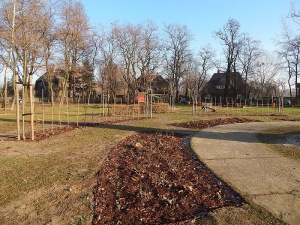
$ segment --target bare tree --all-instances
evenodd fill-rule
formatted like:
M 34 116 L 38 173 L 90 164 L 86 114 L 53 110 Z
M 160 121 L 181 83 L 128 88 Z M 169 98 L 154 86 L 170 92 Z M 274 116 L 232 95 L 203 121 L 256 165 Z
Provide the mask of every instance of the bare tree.
M 83 63 L 83 66 L 79 67 L 79 73 L 80 75 L 78 80 L 78 84 L 76 88 L 76 96 L 74 97 L 79 97 L 78 94 L 81 94 L 83 97 L 83 102 L 89 104 L 91 95 L 94 88 L 94 68 L 92 63 L 91 63 L 89 58 L 86 58 Z
M 28 74 L 33 74 L 36 72 L 40 65 L 42 57 L 42 45 L 40 41 L 43 35 L 41 31 L 41 20 L 44 16 L 43 5 L 35 1 L 28 1 L 24 2 L 14 1 L 8 2 L 4 1 L 1 6 L 1 26 L 2 30 L 1 35 L 1 44 L 4 50 L 8 53 L 1 56 L 6 65 L 13 71 L 16 69 L 21 76 L 23 84 L 28 84 Z
M 258 98 L 270 97 L 274 96 L 277 87 L 276 86 L 276 80 L 278 80 L 278 77 L 280 73 L 281 67 L 280 62 L 279 64 L 278 59 L 266 52 L 265 52 L 261 54 L 261 56 L 257 59 L 253 79 L 253 80 L 258 86 L 259 91 L 256 96 Z
M 299 95 L 299 92 L 297 84 L 298 83 L 299 67 L 298 69 L 299 64 L 300 50 L 300 35 L 296 34 L 289 28 L 285 22 L 283 22 L 283 27 L 282 38 L 278 43 L 281 49 L 279 52 L 279 56 L 282 57 L 285 62 L 285 66 L 287 70 L 288 79 L 287 80 L 289 87 L 289 91 L 291 98 L 292 96 L 292 90 L 293 84 L 292 85 L 293 80 L 294 82 L 296 93 L 295 97 L 298 99 Z M 297 24 L 299 24 L 299 14 L 295 13 L 295 9 L 292 9 L 292 17 L 296 23 Z
M 54 105 L 54 91 L 53 86 L 54 74 L 53 74 L 55 67 L 54 65 L 55 61 L 54 57 L 57 43 L 58 36 L 56 24 L 57 9 L 57 5 L 50 0 L 49 0 L 44 9 L 44 16 L 41 21 L 42 25 L 42 30 L 43 34 L 42 39 L 43 44 L 44 64 L 46 72 L 44 77 L 47 83 L 48 83 L 47 87 L 48 95 L 48 101 L 50 101 L 52 106 Z
M 31 134 L 32 132 L 31 138 L 34 139 L 34 124 L 33 126 L 34 119 L 32 83 L 32 75 L 40 68 L 43 57 L 43 48 L 42 39 L 43 35 L 42 28 L 43 26 L 41 22 L 44 17 L 44 2 L 31 0 L 30 1 L 10 1 L 12 2 L 3 1 L 1 11 L 1 24 L 2 29 L 1 36 L 1 43 L 6 49 L 10 49 L 9 54 L 8 61 L 6 61 L 8 67 L 10 67 L 13 72 L 14 77 L 18 76 L 20 81 L 23 85 L 22 94 L 23 101 L 22 102 L 23 128 L 22 126 L 23 134 L 23 139 L 25 139 L 25 122 L 24 115 L 29 114 L 25 112 L 25 108 L 28 97 L 28 89 L 30 89 L 29 96 L 30 94 L 30 106 Z M 17 90 L 15 95 L 18 97 Z
M 189 93 L 189 95 L 192 99 L 193 107 L 193 114 L 197 113 L 196 112 L 197 107 L 196 106 L 199 100 L 201 101 L 201 93 L 200 93 L 206 81 L 207 81 L 208 71 L 214 67 L 214 60 L 215 54 L 210 44 L 201 47 L 198 54 L 198 59 L 196 59 L 192 57 L 190 58 L 186 65 L 186 69 L 187 69 L 184 81 L 186 88 L 186 93 L 190 92 Z M 186 96 L 187 98 L 187 93 Z
M 190 58 L 191 54 L 189 47 L 192 36 L 188 30 L 186 26 L 175 24 L 170 24 L 165 26 L 165 32 L 167 36 L 165 43 L 165 66 L 168 76 L 170 88 L 169 93 L 171 94 L 171 98 L 170 103 L 179 102 L 179 93 L 180 83 L 184 76 L 187 71 L 186 65 Z
M 138 53 L 139 43 L 140 39 L 141 25 L 133 25 L 129 23 L 128 24 L 122 25 L 117 24 L 113 24 L 112 31 L 118 47 L 119 55 L 119 63 L 124 80 L 127 85 L 128 103 L 134 100 L 133 98 L 135 90 L 137 87 L 137 73 Z
M 7 72 L 10 67 L 12 69 L 11 63 L 12 59 L 12 44 L 13 34 L 12 30 L 10 35 L 9 31 L 10 23 L 10 21 L 7 15 L 7 7 L 6 2 L 3 2 L 1 10 L 1 23 L 0 27 L 1 37 L 1 59 L 1 70 L 4 66 L 5 67 L 4 74 L 3 87 L 1 91 L 0 92 L 0 96 L 2 99 L 2 106 L 6 111 L 7 89 L 7 81 L 8 77 Z M 11 8 L 13 8 L 12 16 L 14 19 L 14 15 L 15 5 Z M 11 23 L 13 23 L 12 20 Z M 2 69 L 1 72 L 2 74 Z
M 138 50 L 138 61 L 137 66 L 140 72 L 140 74 L 143 79 L 139 79 L 144 83 L 141 83 L 142 86 L 149 86 L 149 75 L 153 74 L 158 68 L 161 64 L 161 46 L 160 39 L 157 32 L 158 30 L 156 26 L 153 22 L 149 21 L 148 21 L 143 25 L 141 27 L 140 38 Z
M 196 109 L 197 101 L 199 93 L 199 81 L 201 80 L 200 77 L 202 77 L 198 69 L 199 68 L 199 64 L 196 60 L 191 57 L 186 66 L 187 69 L 184 82 L 185 83 L 186 91 L 186 97 L 190 97 L 192 98 L 193 114 L 194 116 L 196 113 Z
M 95 87 L 96 89 L 95 79 L 96 81 L 95 73 L 97 65 L 100 64 L 100 58 L 99 60 L 100 50 L 100 46 L 102 39 L 102 38 L 99 34 L 94 28 L 91 37 L 91 44 L 90 49 L 91 49 L 90 53 L 87 57 L 87 60 L 83 63 L 85 64 L 88 60 L 89 64 L 88 62 L 89 71 L 93 73 L 89 73 L 90 75 L 87 80 L 88 81 L 88 85 L 87 102 L 89 105 L 92 93 L 93 91 L 95 95 L 96 94 Z
M 102 30 L 102 34 L 99 42 L 100 56 L 100 80 L 102 92 L 102 102 L 104 95 L 108 96 L 112 96 L 115 103 L 116 97 L 117 89 L 120 84 L 120 77 L 121 70 L 118 64 L 117 59 L 119 52 L 119 44 L 116 36 L 114 32 L 115 32 L 114 27 L 108 31 Z
M 295 3 L 294 5 L 292 2 L 291 7 L 289 18 L 293 19 L 294 23 L 297 23 L 295 24 L 300 25 L 300 11 L 297 9 L 296 8 Z
M 242 73 L 241 73 L 244 79 L 245 83 L 246 90 L 245 95 L 246 96 L 245 101 L 249 96 L 249 88 L 248 83 L 249 77 L 254 71 L 255 63 L 260 55 L 261 53 L 260 46 L 260 42 L 251 38 L 250 36 L 245 36 L 241 51 L 239 55 L 238 56 L 239 62 L 241 63 L 242 69 Z
M 284 60 L 284 68 L 286 69 L 288 77 L 287 76 L 287 81 L 289 89 L 289 96 L 293 98 L 293 94 L 292 90 L 294 86 L 295 87 L 296 93 L 295 98 L 298 94 L 297 85 L 297 78 L 299 74 L 298 66 L 299 64 L 300 48 L 296 47 L 290 47 L 292 46 L 283 48 L 282 46 L 282 50 L 279 52 L 279 56 L 283 58 Z
M 90 38 L 90 28 L 87 15 L 81 2 L 73 0 L 66 0 L 62 2 L 60 15 L 59 36 L 60 43 L 62 48 L 64 64 L 65 75 L 63 84 L 63 88 L 61 98 L 61 104 L 64 97 L 69 95 L 68 86 L 69 85 L 71 90 L 70 94 L 72 95 L 74 100 L 76 97 L 75 93 L 76 91 L 76 83 L 78 80 L 78 68 L 79 66 L 90 52 L 91 51 L 90 46 L 91 45 Z
M 199 70 L 199 74 L 197 78 L 197 90 L 199 94 L 204 85 L 204 83 L 207 79 L 209 69 L 210 71 L 214 66 L 215 68 L 214 58 L 215 60 L 215 53 L 210 44 L 208 44 L 206 45 L 201 47 L 199 51 L 199 63 L 200 67 Z
M 226 58 L 226 80 L 224 93 L 223 98 L 223 106 L 224 104 L 225 106 L 228 93 L 230 82 L 234 84 L 234 80 L 232 76 L 233 73 L 236 73 L 238 55 L 240 54 L 241 48 L 243 41 L 243 37 L 240 33 L 240 25 L 238 21 L 230 18 L 227 23 L 223 26 L 223 28 L 216 32 L 215 31 L 215 36 L 219 39 L 220 39 L 222 44 L 225 46 L 224 51 Z

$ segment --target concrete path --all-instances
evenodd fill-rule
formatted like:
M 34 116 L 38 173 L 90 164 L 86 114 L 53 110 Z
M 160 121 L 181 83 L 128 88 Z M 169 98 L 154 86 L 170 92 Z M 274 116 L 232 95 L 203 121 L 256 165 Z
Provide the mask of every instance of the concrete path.
M 296 161 L 282 156 L 258 141 L 255 134 L 261 130 L 270 129 L 280 126 L 300 126 L 300 122 L 288 122 L 250 123 L 222 125 L 206 129 L 196 134 L 191 140 L 191 146 L 201 160 L 212 170 L 226 182 L 232 186 L 238 192 L 254 201 L 257 204 L 263 207 L 277 217 L 289 224 L 294 225 L 300 225 L 300 163 Z

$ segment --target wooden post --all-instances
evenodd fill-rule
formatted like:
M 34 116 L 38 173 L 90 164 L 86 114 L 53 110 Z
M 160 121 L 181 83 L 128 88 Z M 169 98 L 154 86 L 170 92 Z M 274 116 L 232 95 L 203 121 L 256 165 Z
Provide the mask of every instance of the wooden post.
M 68 97 L 68 91 L 66 94 L 66 110 L 67 124 L 69 127 L 69 107 L 68 100 L 69 102 Z
M 17 133 L 17 140 L 20 140 L 20 114 L 19 97 L 19 92 L 18 88 L 19 78 L 18 76 L 14 71 L 15 75 L 14 73 L 15 81 L 15 91 L 16 107 L 16 111 Z
M 45 129 L 45 125 L 44 127 L 45 121 L 45 114 L 44 110 L 45 112 L 44 107 L 45 109 L 44 104 L 44 89 L 42 89 L 42 129 L 44 134 Z
M 79 125 L 79 111 L 80 113 L 79 107 L 80 95 L 79 93 L 77 100 L 77 124 L 76 122 L 78 128 Z M 100 113 L 99 112 L 99 114 L 100 114 Z
M 6 105 L 7 101 L 7 65 L 6 67 L 4 77 L 4 97 L 3 102 L 4 114 L 6 114 L 6 110 L 7 104 Z
M 152 104 L 153 100 L 153 95 L 151 90 L 150 99 L 151 102 L 150 103 L 151 108 L 150 109 L 150 118 L 153 118 L 153 102 Z
M 52 125 L 51 127 L 53 130 L 54 126 L 54 95 L 53 90 L 52 88 L 51 95 L 51 125 Z
M 23 75 L 22 92 L 22 134 L 24 142 L 26 138 L 25 129 L 25 108 L 26 104 L 25 104 L 27 100 L 27 96 L 26 96 L 28 89 L 25 89 L 25 88 L 27 84 L 27 75 L 26 77 L 27 71 L 27 60 L 26 49 L 23 53 Z
M 32 79 L 32 75 L 30 72 L 29 77 L 29 84 L 30 100 L 30 113 L 31 129 L 31 140 L 34 140 L 34 99 L 33 88 Z
M 27 99 L 26 95 L 25 94 L 25 86 L 24 88 L 25 83 L 23 83 L 27 81 L 23 80 L 22 89 L 22 137 L 24 141 L 26 139 L 25 130 L 25 115 L 24 117 L 25 113 L 25 102 Z

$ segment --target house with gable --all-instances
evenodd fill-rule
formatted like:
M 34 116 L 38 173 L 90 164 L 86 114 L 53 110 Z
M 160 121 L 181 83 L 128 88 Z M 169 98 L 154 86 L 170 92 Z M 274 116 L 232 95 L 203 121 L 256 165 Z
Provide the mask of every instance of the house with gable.
M 44 98 L 44 100 L 49 101 L 51 100 L 50 85 L 51 85 L 53 92 L 54 101 L 58 101 L 62 97 L 63 91 L 63 85 L 66 75 L 65 69 L 57 68 L 52 70 L 49 75 L 47 72 L 37 79 L 35 83 L 35 96 L 40 99 Z M 92 82 L 86 81 L 85 77 L 92 76 L 85 71 L 82 66 L 78 72 L 72 74 L 74 82 L 73 83 L 69 81 L 68 85 L 69 89 L 67 94 L 69 98 L 68 100 L 71 101 L 79 94 L 86 96 L 87 95 L 86 91 L 89 84 L 92 89 L 94 96 L 96 91 L 96 86 L 95 82 L 91 81 Z M 74 88 L 70 88 L 72 84 Z
M 141 76 L 137 78 L 137 83 L 140 93 L 138 93 L 140 100 L 141 98 L 145 99 L 146 93 L 150 91 L 154 98 L 156 102 L 164 102 L 166 94 L 168 93 L 168 89 L 169 85 L 168 81 L 161 75 L 157 73 L 156 74 L 144 75 Z
M 153 94 L 166 94 L 168 90 L 169 84 L 165 78 L 163 78 L 163 76 L 157 73 L 155 74 L 151 74 L 147 76 L 146 75 L 140 76 L 141 77 L 137 78 L 137 82 L 141 89 L 145 90 L 146 91 L 147 89 L 151 89 Z
M 217 103 L 221 103 L 225 93 L 226 77 L 226 73 L 219 72 L 215 73 L 214 73 L 210 79 L 204 87 L 202 93 L 202 98 L 208 99 Z M 230 74 L 230 79 L 228 88 L 227 97 L 228 101 L 234 103 L 238 102 L 247 98 L 246 93 L 246 85 L 244 80 L 239 72 L 234 72 Z

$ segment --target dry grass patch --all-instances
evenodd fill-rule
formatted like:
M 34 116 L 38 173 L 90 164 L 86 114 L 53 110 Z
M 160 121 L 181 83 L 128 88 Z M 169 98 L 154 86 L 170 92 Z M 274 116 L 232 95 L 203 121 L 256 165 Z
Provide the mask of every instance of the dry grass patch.
M 93 195 L 92 191 L 95 184 L 94 176 L 109 151 L 109 147 L 127 135 L 128 131 L 121 131 L 116 134 L 115 130 L 103 128 L 85 128 L 54 136 L 39 142 L 23 142 L 3 141 L 0 150 L 2 156 L 0 160 L 1 165 L 0 170 L 0 224 L 26 224 L 35 223 L 44 224 L 48 223 L 53 224 L 81 224 L 90 223 L 92 215 Z

